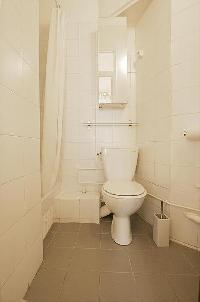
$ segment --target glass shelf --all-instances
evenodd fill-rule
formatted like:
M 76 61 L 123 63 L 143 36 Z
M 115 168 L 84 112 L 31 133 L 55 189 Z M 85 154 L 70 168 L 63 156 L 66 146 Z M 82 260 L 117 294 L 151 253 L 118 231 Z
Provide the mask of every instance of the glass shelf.
M 99 109 L 109 108 L 112 109 L 116 108 L 117 109 L 121 109 L 126 108 L 124 107 L 128 104 L 126 103 L 121 102 L 123 103 L 116 102 L 118 103 L 99 103 Z

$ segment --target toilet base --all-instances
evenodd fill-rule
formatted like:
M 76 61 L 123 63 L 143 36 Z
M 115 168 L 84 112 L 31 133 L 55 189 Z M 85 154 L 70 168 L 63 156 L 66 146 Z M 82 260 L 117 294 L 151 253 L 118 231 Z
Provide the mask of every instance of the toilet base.
M 126 217 L 121 217 L 114 215 L 113 214 L 113 218 L 111 228 L 111 234 L 112 238 L 117 244 L 122 245 L 129 245 L 132 241 L 132 234 L 131 229 L 130 216 Z

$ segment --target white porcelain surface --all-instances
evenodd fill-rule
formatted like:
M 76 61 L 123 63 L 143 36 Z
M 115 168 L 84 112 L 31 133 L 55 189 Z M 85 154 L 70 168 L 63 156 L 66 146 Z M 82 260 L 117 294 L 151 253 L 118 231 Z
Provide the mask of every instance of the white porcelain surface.
M 104 170 L 107 181 L 103 186 L 102 189 L 103 200 L 110 211 L 114 214 L 112 223 L 111 232 L 112 237 L 115 242 L 121 245 L 128 245 L 132 240 L 132 235 L 130 221 L 130 216 L 136 212 L 141 206 L 147 193 L 145 189 L 138 183 L 132 181 L 134 176 L 137 163 L 138 150 L 115 148 L 103 148 L 102 153 L 103 162 Z
M 130 150 L 132 149 L 111 148 L 103 148 L 102 151 L 102 155 L 104 170 L 105 176 L 107 180 L 124 180 L 131 181 L 135 173 L 135 171 L 137 163 L 138 154 L 138 150 L 136 149 Z
M 55 202 L 55 217 L 56 221 L 65 222 L 76 222 L 99 223 L 99 200 L 100 198 L 99 193 L 95 192 L 89 192 L 85 193 L 77 192 L 72 193 L 65 191 L 59 193 L 56 197 Z
M 130 221 L 130 216 L 136 212 L 141 206 L 147 193 L 146 190 L 143 194 L 136 196 L 118 196 L 111 194 L 107 193 L 106 191 L 102 190 L 103 198 L 104 201 L 107 206 L 114 215 L 113 214 L 113 219 L 112 223 L 111 232 L 112 237 L 115 242 L 121 245 L 129 245 L 132 240 L 132 235 Z
M 104 183 L 103 188 L 104 191 L 110 194 L 116 195 L 116 197 L 125 196 L 137 196 L 143 194 L 145 190 L 143 186 L 138 183 L 134 181 L 121 181 L 115 180 L 113 181 L 106 181 L 108 182 Z

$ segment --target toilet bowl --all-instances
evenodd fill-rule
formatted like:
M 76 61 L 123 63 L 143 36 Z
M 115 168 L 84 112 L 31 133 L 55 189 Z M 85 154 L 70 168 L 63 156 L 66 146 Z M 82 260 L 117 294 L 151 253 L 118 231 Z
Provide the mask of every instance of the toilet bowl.
M 137 162 L 138 152 L 137 150 L 124 149 L 110 148 L 104 148 L 102 151 L 104 168 L 105 174 L 107 181 L 103 184 L 102 191 L 103 200 L 108 208 L 108 213 L 111 212 L 113 213 L 113 218 L 111 228 L 111 236 L 115 242 L 121 245 L 127 245 L 131 243 L 132 239 L 132 233 L 131 229 L 130 216 L 136 212 L 141 206 L 147 193 L 144 187 L 140 184 L 132 180 L 135 173 L 136 166 Z

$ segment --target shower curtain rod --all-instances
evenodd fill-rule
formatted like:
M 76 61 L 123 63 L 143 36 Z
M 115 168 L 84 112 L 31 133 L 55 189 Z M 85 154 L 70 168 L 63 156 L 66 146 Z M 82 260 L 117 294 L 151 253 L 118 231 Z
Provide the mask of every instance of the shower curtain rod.
M 57 8 L 60 8 L 60 5 L 57 0 L 54 0 Z

